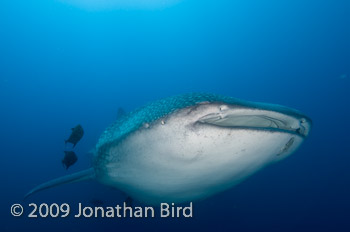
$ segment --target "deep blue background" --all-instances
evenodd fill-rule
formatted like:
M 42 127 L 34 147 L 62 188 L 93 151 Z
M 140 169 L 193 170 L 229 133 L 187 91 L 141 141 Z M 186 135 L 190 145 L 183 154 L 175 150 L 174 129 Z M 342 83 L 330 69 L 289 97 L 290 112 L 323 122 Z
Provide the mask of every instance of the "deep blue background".
M 161 9 L 87 10 L 54 1 L 1 0 L 0 7 L 0 140 L 1 147 L 0 190 L 0 231 L 38 231 L 44 228 L 54 231 L 138 231 L 142 230 L 205 231 L 350 231 L 350 122 L 350 9 L 348 0 L 265 0 L 185 0 L 176 5 Z M 91 157 L 88 153 L 94 146 L 100 134 L 116 117 L 118 106 L 129 111 L 150 101 L 176 94 L 195 91 L 217 93 L 249 100 L 276 103 L 300 109 L 313 119 L 314 127 L 310 137 L 296 153 L 286 160 L 266 168 L 234 188 L 203 201 L 194 203 L 194 219 L 182 219 L 43 219 L 13 218 L 10 213 L 10 205 L 21 202 L 24 194 L 34 186 L 52 178 L 84 169 L 89 166 Z M 121 193 L 93 182 L 86 182 L 64 186 L 39 193 L 31 198 L 34 203 L 68 202 L 73 205 L 79 202 L 88 204 L 91 199 L 102 199 L 107 204 L 121 203 L 126 198 Z M 69 136 L 70 128 L 80 122 L 85 130 L 85 137 L 75 148 L 80 160 L 66 172 L 61 164 L 64 147 L 63 140 Z

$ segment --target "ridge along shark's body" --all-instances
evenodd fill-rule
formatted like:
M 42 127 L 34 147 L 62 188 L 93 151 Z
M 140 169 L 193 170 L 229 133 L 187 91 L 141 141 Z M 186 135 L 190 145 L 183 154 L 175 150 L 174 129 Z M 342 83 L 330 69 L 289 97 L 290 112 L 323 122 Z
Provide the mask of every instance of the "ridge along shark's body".
M 311 120 L 296 110 L 277 105 L 261 103 L 255 103 L 218 95 L 191 93 L 172 97 L 153 102 L 122 117 L 104 131 L 97 143 L 93 167 L 87 170 L 51 181 L 34 188 L 27 196 L 41 190 L 62 184 L 75 182 L 88 179 L 95 179 L 102 183 L 121 190 L 133 198 L 149 204 L 156 204 L 162 202 L 184 202 L 202 199 L 232 187 L 268 164 L 278 161 L 285 158 L 296 150 L 307 136 L 311 128 Z

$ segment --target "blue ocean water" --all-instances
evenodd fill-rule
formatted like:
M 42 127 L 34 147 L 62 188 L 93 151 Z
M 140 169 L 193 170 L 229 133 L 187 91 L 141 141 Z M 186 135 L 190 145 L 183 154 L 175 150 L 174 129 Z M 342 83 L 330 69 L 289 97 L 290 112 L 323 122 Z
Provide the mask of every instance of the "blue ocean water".
M 81 1 L 45 1 L 3 0 L 0 4 L 0 111 L 1 170 L 0 231 L 86 231 L 350 231 L 350 135 L 350 3 L 346 0 L 288 0 L 284 1 L 232 0 L 181 0 L 162 5 L 154 0 L 149 8 L 145 0 L 139 8 L 136 0 L 132 6 L 118 5 L 117 0 L 103 1 L 105 5 L 93 4 L 87 6 Z M 50 179 L 83 170 L 91 165 L 90 153 L 104 129 L 114 121 L 119 107 L 129 111 L 157 99 L 188 92 L 209 92 L 248 100 L 275 103 L 295 108 L 307 114 L 313 121 L 313 128 L 310 136 L 296 153 L 285 160 L 267 167 L 234 188 L 194 204 L 194 218 L 88 218 L 28 218 L 29 210 L 28 203 L 89 204 L 96 199 L 107 205 L 122 203 L 127 197 L 122 193 L 91 181 L 67 185 L 44 191 L 23 202 L 23 197 L 31 188 Z M 70 128 L 82 124 L 86 133 L 75 149 L 79 161 L 66 171 L 61 164 L 65 148 L 64 141 L 70 135 Z M 22 203 L 26 213 L 21 217 L 13 217 L 10 212 L 11 204 Z

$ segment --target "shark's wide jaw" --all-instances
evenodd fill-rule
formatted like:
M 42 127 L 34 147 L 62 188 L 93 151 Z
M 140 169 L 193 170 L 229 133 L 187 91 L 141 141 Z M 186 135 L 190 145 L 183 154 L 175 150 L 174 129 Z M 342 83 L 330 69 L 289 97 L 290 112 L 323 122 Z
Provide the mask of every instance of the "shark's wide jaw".
M 275 111 L 271 111 L 258 109 L 237 109 L 227 112 L 211 113 L 204 116 L 199 119 L 198 122 L 211 125 L 222 127 L 259 130 L 265 130 L 278 131 L 282 132 L 295 134 L 304 137 L 308 135 L 310 129 L 311 123 L 307 118 L 301 115 L 297 116 L 291 115 L 286 114 Z

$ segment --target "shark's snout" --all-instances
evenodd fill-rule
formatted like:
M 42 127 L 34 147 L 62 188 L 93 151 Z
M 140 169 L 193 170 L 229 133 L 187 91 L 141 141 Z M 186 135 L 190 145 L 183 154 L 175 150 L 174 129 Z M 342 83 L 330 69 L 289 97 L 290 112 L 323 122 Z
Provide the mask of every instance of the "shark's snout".
M 307 117 L 302 117 L 299 121 L 299 127 L 296 131 L 298 132 L 296 133 L 303 135 L 304 137 L 308 136 L 309 133 L 311 129 L 312 123 L 311 119 L 310 119 Z

